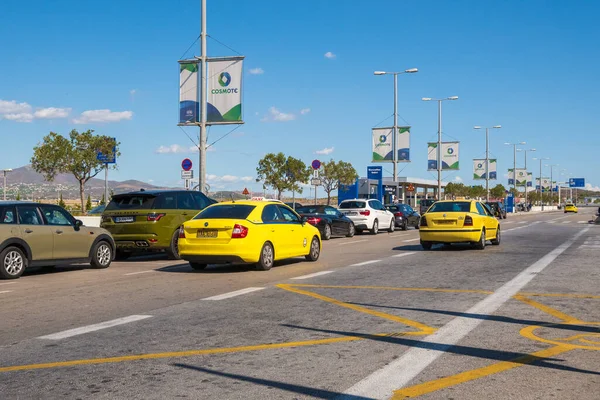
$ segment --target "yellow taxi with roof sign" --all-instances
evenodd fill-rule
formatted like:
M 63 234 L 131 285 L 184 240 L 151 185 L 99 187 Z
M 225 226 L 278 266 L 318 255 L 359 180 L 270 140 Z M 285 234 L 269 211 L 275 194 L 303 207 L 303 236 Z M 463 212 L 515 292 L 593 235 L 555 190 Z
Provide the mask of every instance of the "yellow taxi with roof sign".
M 426 250 L 430 250 L 434 244 L 471 243 L 476 249 L 484 249 L 488 240 L 494 245 L 499 245 L 501 237 L 499 222 L 481 202 L 474 200 L 466 200 L 456 201 L 439 201 L 430 206 L 426 214 L 421 216 L 419 234 L 422 247 Z
M 575 204 L 571 203 L 567 203 L 565 206 L 564 210 L 564 214 L 565 213 L 571 212 L 578 213 L 578 209 Z
M 202 270 L 209 264 L 236 263 L 255 263 L 258 270 L 269 270 L 277 260 L 304 256 L 309 261 L 318 261 L 321 249 L 321 237 L 318 229 L 309 224 L 290 208 L 280 201 L 258 199 L 217 203 L 206 208 L 192 219 L 183 224 L 179 233 L 179 253 L 181 258 L 189 262 L 193 269 Z

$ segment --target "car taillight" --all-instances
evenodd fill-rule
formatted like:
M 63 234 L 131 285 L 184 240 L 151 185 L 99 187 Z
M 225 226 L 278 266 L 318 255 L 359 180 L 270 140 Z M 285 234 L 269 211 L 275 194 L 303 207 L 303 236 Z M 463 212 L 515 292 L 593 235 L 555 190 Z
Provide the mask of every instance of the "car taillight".
M 317 217 L 310 217 L 306 220 L 309 224 L 313 225 L 317 225 L 321 220 L 321 218 Z
M 464 222 L 463 226 L 473 226 L 473 220 L 471 216 L 467 215 L 464 220 Z
M 395 215 L 393 216 L 398 217 L 402 217 L 404 216 L 403 212 L 397 212 L 393 214 Z
M 165 213 L 152 213 L 147 215 L 147 221 L 152 222 L 156 222 L 166 215 Z
M 427 227 L 428 225 L 427 226 L 427 221 L 425 217 L 426 216 L 421 216 L 420 222 L 420 226 L 423 227 Z
M 179 236 L 180 240 L 181 238 L 185 238 L 186 237 L 185 234 L 184 226 L 182 225 L 179 229 Z
M 235 223 L 232 233 L 232 239 L 235 238 L 244 238 L 247 236 L 248 232 L 248 228 L 242 225 L 236 224 Z
M 370 210 L 365 210 L 363 211 L 358 212 L 361 214 L 359 215 L 368 216 L 370 215 Z

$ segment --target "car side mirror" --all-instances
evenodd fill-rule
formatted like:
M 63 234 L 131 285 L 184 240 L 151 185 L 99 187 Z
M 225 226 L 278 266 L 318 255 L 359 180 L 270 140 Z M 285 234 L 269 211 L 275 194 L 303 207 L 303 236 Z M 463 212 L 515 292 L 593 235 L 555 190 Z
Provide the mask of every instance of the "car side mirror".
M 75 225 L 74 227 L 77 232 L 83 225 L 84 225 L 82 221 L 78 219 L 76 220 L 75 221 Z
M 307 223 L 308 219 L 306 216 L 302 216 L 301 219 L 302 226 L 303 225 L 305 225 Z

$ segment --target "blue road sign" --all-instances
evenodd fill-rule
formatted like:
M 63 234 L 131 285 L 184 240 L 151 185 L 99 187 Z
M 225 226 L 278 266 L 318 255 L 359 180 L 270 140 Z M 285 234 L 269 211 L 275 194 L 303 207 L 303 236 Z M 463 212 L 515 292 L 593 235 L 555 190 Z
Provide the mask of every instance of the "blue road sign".
M 312 161 L 311 165 L 314 170 L 316 170 L 320 169 L 321 165 L 321 162 L 318 160 L 316 159 Z
M 116 163 L 116 146 L 114 146 L 111 154 L 104 154 L 100 151 L 97 152 L 97 160 L 101 161 L 103 163 L 108 164 L 112 164 Z M 116 144 L 116 138 L 112 138 L 114 141 Z
M 584 188 L 585 186 L 585 179 L 583 178 L 570 178 L 569 181 L 569 187 L 572 188 Z
M 193 165 L 191 160 L 187 158 L 182 161 L 181 166 L 184 171 L 190 171 Z

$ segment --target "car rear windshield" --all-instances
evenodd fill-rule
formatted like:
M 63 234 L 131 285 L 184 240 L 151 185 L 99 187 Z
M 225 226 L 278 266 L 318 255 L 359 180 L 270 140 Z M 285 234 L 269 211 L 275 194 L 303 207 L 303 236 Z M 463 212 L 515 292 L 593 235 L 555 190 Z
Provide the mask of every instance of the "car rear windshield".
M 314 206 L 305 206 L 301 207 L 296 207 L 295 211 L 300 214 L 309 214 L 320 213 L 324 213 L 324 211 L 322 207 Z
M 126 210 L 147 209 L 151 209 L 155 200 L 155 196 L 151 195 L 117 195 L 111 200 L 106 209 L 107 210 Z
M 346 209 L 365 208 L 366 206 L 366 202 L 362 201 L 345 201 L 340 204 L 339 208 L 342 209 Z
M 386 209 L 390 211 L 399 211 L 399 206 L 386 206 Z
M 235 205 L 229 204 L 227 205 L 215 205 L 207 208 L 195 217 L 194 219 L 246 219 L 255 207 L 251 205 Z
M 433 205 L 427 212 L 469 212 L 471 207 L 471 202 L 438 202 Z

